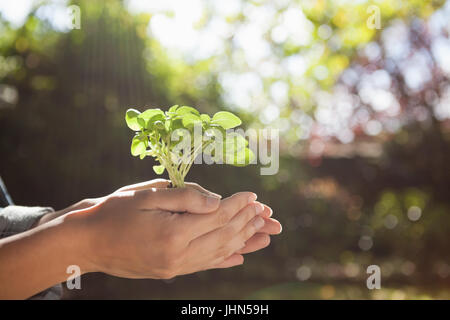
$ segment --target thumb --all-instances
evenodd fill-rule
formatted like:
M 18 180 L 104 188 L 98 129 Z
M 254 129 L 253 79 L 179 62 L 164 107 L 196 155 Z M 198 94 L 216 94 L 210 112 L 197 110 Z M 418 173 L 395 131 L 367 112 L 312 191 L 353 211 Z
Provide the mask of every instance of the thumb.
M 146 209 L 157 209 L 175 212 L 182 212 L 186 211 L 190 213 L 202 214 L 212 212 L 218 209 L 220 202 L 220 196 L 202 192 L 195 188 L 184 187 L 186 188 L 160 188 L 162 189 L 155 188 L 144 190 L 136 191 L 135 195 L 138 199 L 142 199 L 142 203 L 144 204 Z
M 210 194 L 216 196 L 220 198 L 222 198 L 222 196 L 218 194 L 204 188 L 198 184 L 196 183 L 189 182 L 185 182 L 185 184 L 187 187 L 196 189 L 201 192 L 208 194 Z

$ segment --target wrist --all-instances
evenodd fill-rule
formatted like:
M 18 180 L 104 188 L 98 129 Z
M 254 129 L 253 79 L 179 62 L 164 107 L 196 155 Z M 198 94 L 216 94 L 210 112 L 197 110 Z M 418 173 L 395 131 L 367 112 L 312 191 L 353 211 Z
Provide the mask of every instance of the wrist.
M 99 271 L 94 262 L 95 260 L 95 251 L 93 247 L 94 241 L 92 240 L 93 234 L 85 216 L 84 211 L 88 209 L 82 209 L 82 210 L 66 214 L 58 219 L 62 219 L 61 228 L 64 234 L 69 235 L 70 239 L 69 246 L 69 250 L 74 264 L 78 265 L 80 268 L 82 273 L 97 272 Z
M 38 227 L 0 240 L 0 284 L 0 299 L 5 298 L 23 299 L 31 296 L 58 283 L 65 282 L 69 278 L 68 267 L 75 265 L 79 267 L 81 274 L 91 272 L 96 270 L 90 262 L 86 235 L 80 219 L 74 219 L 70 217 L 62 216 Z M 6 287 L 9 290 L 1 290 Z
M 72 205 L 64 209 L 57 211 L 48 213 L 42 216 L 36 223 L 34 227 L 36 227 L 53 220 L 70 212 L 73 211 L 85 209 L 95 205 L 103 199 L 104 198 L 91 198 L 87 199 L 84 199 L 75 204 Z

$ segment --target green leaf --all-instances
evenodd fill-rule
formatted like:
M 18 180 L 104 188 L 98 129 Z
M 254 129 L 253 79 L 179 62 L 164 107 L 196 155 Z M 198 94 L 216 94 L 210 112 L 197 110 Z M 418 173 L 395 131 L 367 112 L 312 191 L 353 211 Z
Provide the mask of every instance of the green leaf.
M 200 113 L 194 108 L 187 106 L 182 106 L 176 110 L 177 115 L 181 116 L 187 114 L 193 114 L 199 116 L 200 116 Z
M 165 121 L 165 115 L 158 112 L 156 113 L 154 113 L 151 117 L 151 113 L 148 113 L 144 115 L 144 113 L 143 113 L 140 115 L 139 115 L 137 120 L 139 125 L 142 126 L 143 129 L 152 130 L 153 128 L 153 123 L 159 120 L 160 121 Z M 150 115 L 150 119 L 149 117 Z
M 191 113 L 187 113 L 182 116 L 182 123 L 185 128 L 193 126 L 196 123 L 201 122 L 200 117 Z
M 130 129 L 134 131 L 138 131 L 142 129 L 141 128 L 137 121 L 137 119 L 140 114 L 141 113 L 137 110 L 133 109 L 128 109 L 126 112 L 125 120 L 126 120 L 127 125 Z
M 159 175 L 163 174 L 163 173 L 165 169 L 166 168 L 162 165 L 154 165 L 153 168 L 154 172 Z
M 234 155 L 230 154 L 226 154 L 225 159 L 225 163 L 228 164 L 235 166 L 240 167 L 246 166 L 252 162 L 254 158 L 254 155 L 251 149 L 247 148 L 245 148 Z
M 171 130 L 174 131 L 178 129 L 184 128 L 183 124 L 182 119 L 175 119 L 172 121 L 172 125 Z
M 158 120 L 153 123 L 153 124 L 155 128 L 160 130 L 165 129 L 165 126 L 163 121 Z
M 225 140 L 227 133 L 223 128 L 217 125 L 218 126 L 212 126 L 209 128 L 205 130 L 205 135 L 208 137 L 214 137 L 214 140 L 218 139 Z
M 149 119 L 147 120 L 146 127 L 147 129 L 152 130 L 154 126 L 155 123 L 159 121 L 159 122 L 164 123 L 165 121 L 165 116 L 161 114 L 157 113 L 159 114 L 156 114 Z
M 240 125 L 242 122 L 239 117 L 230 112 L 224 111 L 220 111 L 215 114 L 212 119 L 211 123 L 219 125 L 226 130 L 229 129 L 233 128 Z
M 238 133 L 234 132 L 226 135 L 224 147 L 225 148 L 224 153 L 229 154 L 231 154 L 238 153 L 248 145 L 248 141 L 246 140 L 244 136 L 243 136 Z
M 177 109 L 179 106 L 177 105 L 173 105 L 175 106 L 170 107 L 168 111 L 170 113 L 175 113 Z
M 142 118 L 138 116 L 137 118 L 137 122 L 140 128 L 141 131 L 143 129 L 146 128 L 146 121 Z
M 161 109 L 157 108 L 158 109 L 148 109 L 139 115 L 139 117 L 145 120 L 146 122 L 156 115 L 162 115 L 164 118 L 164 113 Z
M 206 114 L 201 114 L 200 117 L 200 119 L 204 122 L 209 124 L 211 120 L 210 116 Z
M 131 149 L 131 154 L 134 156 L 138 156 L 146 152 L 146 149 L 148 144 L 147 140 L 145 136 L 144 137 L 140 135 L 136 135 L 132 140 Z
M 239 166 L 245 166 L 253 161 L 254 154 L 248 147 L 248 142 L 245 137 L 236 132 L 227 132 L 227 130 L 240 125 L 241 121 L 237 116 L 230 112 L 222 111 L 215 114 L 212 118 L 206 114 L 200 114 L 194 107 L 174 105 L 165 112 L 158 108 L 146 110 L 142 113 L 133 109 L 126 110 L 126 124 L 133 130 L 137 132 L 131 143 L 131 152 L 133 156 L 139 156 L 142 160 L 147 156 L 158 157 L 161 151 L 166 156 L 172 156 L 173 154 L 181 160 L 190 155 L 194 147 L 192 139 L 184 139 L 195 134 L 194 125 L 201 125 L 205 131 L 206 135 L 204 143 L 208 145 L 202 145 L 202 152 L 211 156 L 213 161 Z M 163 174 L 165 167 L 161 163 L 152 167 L 156 174 Z M 170 143 L 168 138 L 174 133 L 181 139 Z M 187 143 L 186 148 L 180 149 L 180 142 Z
M 151 117 L 148 121 L 154 122 L 156 121 L 160 121 L 165 122 L 166 119 L 164 115 L 159 113 Z

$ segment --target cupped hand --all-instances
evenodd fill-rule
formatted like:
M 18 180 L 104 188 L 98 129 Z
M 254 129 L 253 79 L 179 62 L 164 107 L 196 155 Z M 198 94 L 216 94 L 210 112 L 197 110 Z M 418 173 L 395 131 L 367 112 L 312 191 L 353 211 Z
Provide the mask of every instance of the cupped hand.
M 264 226 L 244 244 L 246 245 L 222 262 L 211 267 L 216 268 L 227 268 L 242 264 L 244 260 L 243 254 L 246 254 L 258 251 L 268 246 L 271 240 L 270 236 L 280 234 L 282 230 L 280 222 L 275 219 L 271 218 L 273 213 L 272 209 L 263 203 L 264 210 L 260 215 L 264 220 Z M 170 180 L 160 179 L 157 179 L 149 181 L 143 182 L 123 187 L 115 192 L 135 190 L 145 190 L 153 187 L 158 188 L 166 188 L 170 185 Z M 203 193 L 214 195 L 221 196 L 206 189 L 195 183 L 185 182 L 186 186 L 189 188 L 193 188 Z
M 217 200 L 220 196 L 194 183 L 186 183 L 187 189 L 167 189 L 170 181 L 162 179 L 156 179 L 123 187 L 107 196 L 93 199 L 86 199 L 70 207 L 52 214 L 56 216 L 81 211 L 75 215 L 84 217 L 93 216 L 86 221 L 95 221 L 101 225 L 101 217 L 110 223 L 116 222 L 111 226 L 92 227 L 99 224 L 87 223 L 87 227 L 97 236 L 89 238 L 99 239 L 90 242 L 90 249 L 95 253 L 89 256 L 95 257 L 99 255 L 99 259 L 91 258 L 91 268 L 98 269 L 117 275 L 128 277 L 156 277 L 165 278 L 169 275 L 174 275 L 173 268 L 167 268 L 167 264 L 162 263 L 164 267 L 156 271 L 153 276 L 149 273 L 125 272 L 125 265 L 131 265 L 130 260 L 117 270 L 108 263 L 104 267 L 101 263 L 107 261 L 107 257 L 115 257 L 121 250 L 115 251 L 113 244 L 117 241 L 124 241 L 119 248 L 124 248 L 130 245 L 133 241 L 152 244 L 152 249 L 159 246 L 157 239 L 170 240 L 166 243 L 173 244 L 172 238 L 182 238 L 178 233 L 183 234 L 185 230 L 178 230 L 180 224 L 189 226 L 191 230 L 202 226 L 210 226 L 205 229 L 198 229 L 205 233 L 213 227 L 217 229 L 224 228 L 224 224 L 239 213 L 244 214 L 251 209 L 242 206 L 245 201 L 238 201 L 245 195 L 256 198 L 252 193 L 241 193 L 221 201 L 219 205 Z M 252 206 L 263 210 L 258 215 L 264 219 L 264 225 L 233 252 L 229 255 L 222 255 L 195 267 L 189 266 L 177 272 L 179 274 L 214 268 L 226 268 L 242 264 L 244 259 L 243 254 L 257 251 L 269 245 L 270 241 L 270 235 L 281 233 L 281 224 L 276 220 L 271 218 L 272 211 L 268 206 L 251 202 Z M 158 233 L 153 233 L 152 229 L 144 230 L 140 237 L 130 238 L 128 234 L 137 235 L 139 228 L 129 227 L 141 219 L 157 227 Z M 108 236 L 104 236 L 102 230 L 118 230 L 112 233 L 112 241 Z M 135 199 L 142 199 L 142 194 L 149 194 L 143 204 L 138 204 Z M 186 215 L 175 215 L 171 212 L 181 212 L 188 211 Z M 166 260 L 170 260 L 171 249 L 165 252 L 169 255 Z M 196 245 L 190 245 L 191 252 Z M 133 245 L 132 250 L 141 247 Z M 114 214 L 118 219 L 110 219 Z M 185 244 L 189 243 L 189 239 L 185 239 Z M 48 217 L 49 221 L 55 217 Z M 188 249 L 182 246 L 177 248 Z M 121 259 L 117 257 L 116 262 Z
M 241 192 L 221 201 L 218 197 L 200 191 L 194 188 L 172 189 L 162 188 L 153 188 L 118 192 L 90 208 L 69 213 L 70 219 L 79 219 L 88 233 L 87 240 L 88 245 L 86 265 L 89 271 L 99 271 L 122 277 L 133 278 L 171 278 L 177 275 L 190 273 L 216 267 L 232 256 L 235 252 L 244 248 L 246 243 L 264 224 L 264 219 L 257 215 L 264 212 L 264 206 L 255 202 L 255 194 L 248 192 Z M 181 211 L 186 211 L 197 214 L 172 214 Z

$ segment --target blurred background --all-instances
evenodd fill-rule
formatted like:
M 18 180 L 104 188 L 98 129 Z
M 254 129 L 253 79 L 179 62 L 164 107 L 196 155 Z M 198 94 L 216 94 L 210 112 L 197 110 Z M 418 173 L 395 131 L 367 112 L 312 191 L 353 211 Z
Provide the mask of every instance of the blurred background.
M 151 160 L 134 158 L 129 151 L 132 132 L 125 126 L 124 115 L 126 108 L 164 107 L 176 104 L 194 106 L 207 113 L 228 109 L 241 115 L 245 128 L 278 128 L 280 132 L 280 171 L 274 176 L 260 176 L 260 167 L 194 166 L 187 178 L 225 196 L 241 190 L 251 190 L 274 209 L 274 215 L 285 226 L 282 234 L 273 238 L 270 248 L 247 256 L 244 265 L 228 270 L 210 271 L 165 281 L 121 279 L 94 273 L 83 277 L 81 290 L 66 291 L 66 298 L 121 298 L 154 299 L 177 298 L 367 299 L 450 298 L 450 254 L 448 249 L 450 224 L 450 1 L 351 0 L 315 1 L 262 0 L 60 1 L 0 1 L 0 174 L 16 204 L 48 206 L 61 209 L 84 198 L 105 195 L 122 186 L 154 178 Z M 381 290 L 366 289 L 366 267 L 373 264 L 381 266 Z M 67 7 L 76 4 L 81 11 L 80 28 L 74 28 Z

